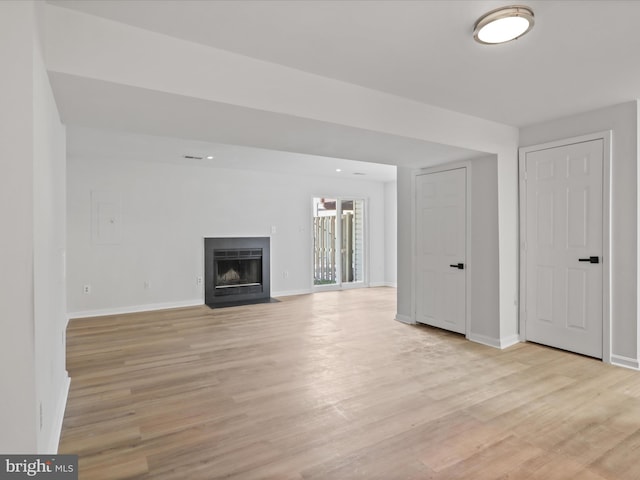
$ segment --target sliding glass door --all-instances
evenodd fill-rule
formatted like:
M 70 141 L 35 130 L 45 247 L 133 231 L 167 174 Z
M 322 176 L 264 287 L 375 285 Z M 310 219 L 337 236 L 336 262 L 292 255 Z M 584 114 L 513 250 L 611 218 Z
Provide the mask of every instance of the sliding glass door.
M 313 198 L 313 277 L 314 286 L 318 289 L 328 289 L 355 286 L 363 286 L 365 282 L 366 254 L 365 201 L 361 199 L 339 198 Z

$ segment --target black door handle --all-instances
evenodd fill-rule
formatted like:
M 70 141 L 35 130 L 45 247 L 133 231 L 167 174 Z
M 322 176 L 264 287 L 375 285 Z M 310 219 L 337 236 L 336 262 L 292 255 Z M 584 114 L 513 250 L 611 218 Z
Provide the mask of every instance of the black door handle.
M 589 262 L 593 264 L 598 264 L 599 262 L 599 257 L 597 256 L 591 256 L 588 258 L 579 258 L 579 261 L 582 262 Z
M 464 265 L 463 263 L 459 263 L 457 264 L 450 264 L 450 267 L 460 269 L 464 269 Z

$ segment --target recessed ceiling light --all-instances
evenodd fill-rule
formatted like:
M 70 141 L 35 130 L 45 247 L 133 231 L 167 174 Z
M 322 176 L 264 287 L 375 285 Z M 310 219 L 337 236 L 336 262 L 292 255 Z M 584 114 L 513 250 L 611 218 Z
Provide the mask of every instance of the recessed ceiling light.
M 336 172 L 340 172 L 343 170 L 339 168 L 338 169 L 337 167 Z
M 480 18 L 476 23 L 474 29 L 474 39 L 480 43 L 485 44 L 498 44 L 508 42 L 516 39 L 527 33 L 533 28 L 534 22 L 534 13 L 529 7 L 523 6 L 507 6 L 489 12 Z
M 206 157 L 209 161 L 210 160 L 214 159 L 214 156 L 208 156 Z

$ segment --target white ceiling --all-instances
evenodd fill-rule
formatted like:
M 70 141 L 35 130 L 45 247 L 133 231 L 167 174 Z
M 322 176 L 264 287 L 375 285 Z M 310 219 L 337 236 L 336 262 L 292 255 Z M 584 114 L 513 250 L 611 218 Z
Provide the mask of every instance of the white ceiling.
M 387 182 L 396 180 L 396 167 L 391 165 L 324 157 L 240 146 L 230 145 L 163 136 L 158 136 L 73 126 L 67 130 L 67 153 L 70 159 L 78 159 L 89 158 L 108 162 L 116 158 L 122 161 L 158 162 L 189 166 L 235 169 L 271 172 L 276 171 L 284 174 L 320 176 L 364 181 Z M 184 155 L 202 157 L 202 159 L 185 159 Z M 206 159 L 211 155 L 214 159 Z
M 144 158 L 140 141 L 148 143 L 149 158 L 163 159 L 177 158 L 193 149 L 200 151 L 227 151 L 233 154 L 218 158 L 215 165 L 231 168 L 252 168 L 313 175 L 335 175 L 335 168 L 341 168 L 345 172 L 363 172 L 359 179 L 377 181 L 390 181 L 395 179 L 396 165 L 411 167 L 424 166 L 486 156 L 483 152 L 391 135 L 313 120 L 281 115 L 183 96 L 176 95 L 54 72 L 48 72 L 61 117 L 69 127 L 87 127 L 91 129 L 70 129 L 69 142 L 73 145 L 77 144 L 93 156 L 99 155 L 99 150 L 87 151 L 93 141 L 113 157 L 120 148 L 122 158 Z M 119 136 L 115 132 L 142 134 L 137 141 L 126 135 Z M 239 146 L 231 150 L 231 145 L 250 145 L 244 154 Z M 170 157 L 156 154 L 166 148 Z M 296 168 L 291 164 L 296 158 L 301 163 Z M 94 131 L 86 140 L 78 137 Z M 104 137 L 94 133 L 97 129 L 104 131 Z M 309 160 L 318 164 L 318 168 L 308 165 Z M 230 163 L 223 163 L 223 159 L 237 159 Z M 256 162 L 249 161 L 248 155 L 256 157 Z M 117 141 L 107 141 L 113 134 Z M 322 160 L 329 168 L 321 167 Z M 251 143 L 247 143 L 247 136 L 251 136 Z M 182 138 L 183 146 L 177 144 Z M 168 143 L 161 141 L 166 136 Z
M 473 23 L 483 13 L 509 3 L 483 0 L 405 1 L 401 0 L 327 1 L 305 0 L 301 1 L 241 0 L 228 1 L 70 0 L 49 0 L 54 4 L 75 9 L 150 30 L 409 98 L 433 105 L 514 126 L 522 126 L 640 98 L 640 27 L 640 1 L 593 0 L 587 1 L 532 0 L 524 2 L 535 11 L 536 24 L 531 33 L 514 42 L 497 46 L 482 46 L 472 40 Z

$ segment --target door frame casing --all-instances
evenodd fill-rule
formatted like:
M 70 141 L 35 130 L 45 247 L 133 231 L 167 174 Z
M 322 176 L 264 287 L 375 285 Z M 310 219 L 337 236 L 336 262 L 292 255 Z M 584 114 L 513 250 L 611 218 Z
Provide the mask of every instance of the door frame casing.
M 527 153 L 555 148 L 597 140 L 603 140 L 602 205 L 602 316 L 603 329 L 602 336 L 603 340 L 602 361 L 606 363 L 611 363 L 611 243 L 611 226 L 610 222 L 611 214 L 611 186 L 612 130 L 603 131 L 520 148 L 518 153 L 519 203 L 519 292 L 519 333 L 520 341 L 526 341 L 526 277 L 527 271 L 525 241 L 526 237 L 527 201 L 527 187 L 525 175 L 525 165 Z
M 461 169 L 465 170 L 465 242 L 465 305 L 465 338 L 469 339 L 471 328 L 470 280 L 472 271 L 471 246 L 471 240 L 470 236 L 471 230 L 472 207 L 471 198 L 471 180 L 472 170 L 471 161 L 458 161 L 431 167 L 417 169 L 412 172 L 411 191 L 411 216 L 412 220 L 411 225 L 412 278 L 411 299 L 411 320 L 413 324 L 422 323 L 417 321 L 417 298 L 418 274 L 417 263 L 418 259 L 417 224 L 418 205 L 417 190 L 417 176 L 432 174 Z

